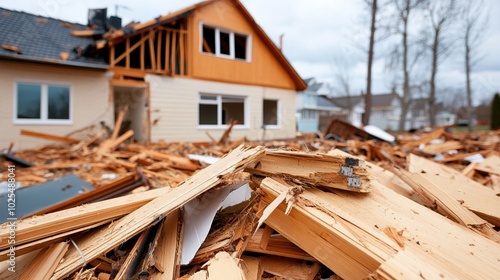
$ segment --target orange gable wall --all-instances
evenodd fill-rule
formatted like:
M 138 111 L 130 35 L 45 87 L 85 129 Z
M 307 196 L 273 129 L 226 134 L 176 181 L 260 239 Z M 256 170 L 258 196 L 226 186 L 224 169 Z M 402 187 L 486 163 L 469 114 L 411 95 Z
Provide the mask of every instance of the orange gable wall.
M 236 7 L 230 2 L 225 0 L 221 0 L 197 9 L 189 19 L 189 52 L 191 53 L 189 63 L 189 73 L 194 78 L 234 83 L 265 86 L 288 89 L 295 89 L 296 87 L 293 80 L 287 72 L 254 31 L 252 27 Z M 250 34 L 252 43 L 251 52 L 251 62 L 234 60 L 218 57 L 208 54 L 201 53 L 200 48 L 201 33 L 200 26 L 201 22 L 214 26 L 246 34 Z

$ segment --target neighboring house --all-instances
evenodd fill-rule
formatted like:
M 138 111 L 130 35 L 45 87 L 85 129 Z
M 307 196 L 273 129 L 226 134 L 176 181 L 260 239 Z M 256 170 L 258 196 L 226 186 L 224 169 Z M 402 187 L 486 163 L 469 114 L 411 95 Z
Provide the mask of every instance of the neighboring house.
M 400 99 L 397 93 L 393 92 L 385 94 L 372 94 L 372 105 L 369 124 L 373 125 L 385 130 L 397 130 L 399 125 L 399 121 L 401 113 Z M 405 130 L 414 129 L 418 129 L 429 125 L 428 104 L 428 99 L 424 98 L 416 98 L 411 101 L 410 107 L 405 125 Z M 364 113 L 364 95 L 356 95 L 356 96 L 332 98 L 330 100 L 334 103 L 343 108 L 348 115 L 347 120 L 356 126 L 360 126 L 362 117 Z M 442 106 L 438 103 L 436 118 L 436 125 L 441 126 L 455 124 L 456 116 L 442 110 Z
M 342 109 L 336 106 L 321 94 L 324 94 L 324 84 L 316 82 L 315 78 L 310 78 L 303 81 L 308 85 L 306 89 L 297 93 L 296 110 L 297 126 L 297 130 L 301 132 L 315 132 L 320 131 L 324 128 L 322 124 L 322 120 L 327 120 L 331 116 L 339 113 Z
M 86 55 L 86 46 L 95 42 L 91 39 L 75 37 L 70 34 L 70 30 L 84 30 L 87 26 L 0 8 L 0 119 L 0 150 L 7 147 L 12 141 L 15 149 L 31 147 L 45 143 L 39 139 L 20 136 L 20 129 L 26 129 L 61 135 L 86 126 L 97 119 L 112 123 L 112 111 L 109 106 L 107 93 L 109 85 L 106 73 L 108 66 L 103 58 L 92 58 Z
M 37 61 L 29 64 L 38 69 L 34 72 L 46 72 L 45 68 L 53 67 L 69 77 L 55 76 L 63 82 L 72 84 L 71 95 L 74 100 L 71 104 L 73 114 L 70 123 L 62 124 L 57 130 L 41 125 L 28 129 L 48 131 L 63 135 L 75 128 L 87 125 L 101 114 L 116 116 L 126 105 L 129 111 L 124 123 L 135 132 L 134 138 L 138 140 L 195 141 L 207 141 L 206 131 L 218 139 L 232 119 L 237 121 L 231 135 L 235 138 L 245 136 L 251 139 L 260 139 L 264 134 L 266 138 L 290 138 L 295 136 L 295 92 L 305 89 L 306 85 L 281 52 L 238 0 L 214 0 L 203 2 L 140 24 L 132 24 L 120 29 L 104 33 L 98 30 L 72 31 L 75 40 L 87 40 L 87 53 L 103 58 L 107 62 L 98 79 L 82 82 L 80 74 L 59 66 L 65 62 L 56 56 L 49 61 L 57 66 L 41 64 Z M 23 126 L 13 121 L 4 126 L 13 133 L 0 142 L 3 146 L 15 137 Z M 11 55 L 13 62 L 0 61 L 0 67 L 20 64 L 19 59 L 22 55 Z M 83 87 L 98 88 L 99 96 L 88 95 L 79 89 L 81 83 Z M 21 73 L 15 73 L 4 82 L 15 85 Z M 76 114 L 78 110 L 91 112 L 90 116 Z M 54 38 L 53 44 L 59 46 L 63 43 Z M 6 106 L 6 116 L 12 113 L 12 109 Z M 105 109 L 109 103 L 113 106 L 110 112 Z M 18 95 L 15 89 L 6 90 Z M 94 42 L 84 38 L 97 38 Z

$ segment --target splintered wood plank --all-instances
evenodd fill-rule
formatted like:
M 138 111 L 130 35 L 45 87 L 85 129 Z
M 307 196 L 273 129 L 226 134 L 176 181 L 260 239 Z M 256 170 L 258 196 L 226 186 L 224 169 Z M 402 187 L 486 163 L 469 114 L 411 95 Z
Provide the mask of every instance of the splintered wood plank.
M 244 273 L 245 277 L 246 280 L 261 280 L 262 273 L 263 273 L 260 263 L 260 259 L 256 257 L 248 256 L 244 255 L 240 258 L 242 259 L 241 267 Z
M 32 131 L 30 130 L 21 129 L 20 134 L 24 136 L 34 137 L 43 139 L 67 143 L 72 144 L 76 144 L 80 142 L 80 140 L 68 137 L 64 137 L 51 134 L 44 133 Z
M 362 279 L 371 273 L 397 251 L 395 243 L 391 248 L 391 242 L 385 235 L 379 234 L 379 239 L 368 247 L 367 241 L 360 240 L 360 236 L 349 231 L 346 224 L 335 218 L 312 207 L 300 206 L 296 203 L 289 215 L 285 215 L 286 203 L 281 203 L 275 211 L 267 218 L 266 222 L 285 237 L 301 248 L 337 274 L 346 279 Z M 262 181 L 260 188 L 265 194 L 264 199 L 266 203 L 271 203 L 280 193 L 288 191 L 289 187 L 273 179 L 267 178 Z M 378 252 L 371 251 L 370 248 L 376 248 Z M 310 201 L 314 201 L 314 196 Z
M 166 194 L 164 194 L 107 227 L 94 234 L 86 236 L 79 242 L 78 246 L 87 259 L 91 260 L 108 251 L 142 231 L 156 221 L 160 220 L 175 210 L 201 194 L 217 186 L 220 187 L 226 185 L 231 176 L 238 172 L 243 170 L 248 163 L 256 160 L 263 155 L 264 151 L 263 147 L 258 147 L 251 149 L 243 147 L 239 147 L 215 163 L 203 169 Z M 58 279 L 67 276 L 83 265 L 83 262 L 79 252 L 75 248 L 70 248 L 63 261 L 57 269 L 52 279 Z
M 411 153 L 408 157 L 408 170 L 413 173 L 418 173 L 432 183 L 437 186 L 459 202 L 468 209 L 472 211 L 478 216 L 495 225 L 500 227 L 500 197 L 496 195 L 496 192 L 465 176 L 458 171 L 449 167 L 415 155 Z
M 475 169 L 484 172 L 497 175 L 500 175 L 500 156 L 497 155 L 493 155 L 488 157 L 482 162 L 481 162 L 477 165 Z
M 207 268 L 209 278 L 206 279 L 215 280 L 224 279 L 241 280 L 245 280 L 244 273 L 242 269 L 238 263 L 238 259 L 236 259 L 231 256 L 226 252 L 223 251 L 216 254 L 215 257 L 208 261 L 205 265 Z
M 24 269 L 18 280 L 30 280 L 35 279 L 44 280 L 48 280 L 52 275 L 60 261 L 68 249 L 68 242 L 60 242 L 52 245 L 47 248 L 41 250 L 34 260 Z
M 16 246 L 37 240 L 67 232 L 72 232 L 73 230 L 86 229 L 86 226 L 97 225 L 99 222 L 112 220 L 127 214 L 137 209 L 152 200 L 170 191 L 168 188 L 161 188 L 145 192 L 134 194 L 76 207 L 61 211 L 28 218 L 17 221 L 16 228 Z M 0 249 L 5 249 L 11 246 L 7 243 L 9 235 L 9 229 L 7 224 L 2 224 L 0 228 Z
M 364 166 L 364 162 L 359 160 L 346 157 L 338 157 L 325 154 L 297 152 L 277 151 L 268 151 L 265 156 L 258 161 L 247 168 L 246 171 L 255 174 L 266 176 L 278 175 L 296 179 L 305 183 L 357 192 L 370 192 L 370 179 L 368 170 Z
M 444 128 L 440 128 L 438 129 L 426 134 L 418 139 L 407 143 L 403 145 L 403 148 L 410 149 L 418 146 L 421 144 L 425 144 L 431 141 L 431 140 L 440 138 L 444 133 L 445 132 Z
M 126 104 L 125 107 L 119 112 L 116 120 L 114 126 L 110 140 L 114 141 L 117 137 L 119 132 L 124 118 L 126 113 L 127 113 L 128 107 Z
M 462 144 L 460 142 L 456 141 L 448 141 L 443 143 L 437 144 L 426 145 L 423 149 L 423 153 L 424 152 L 428 154 L 434 155 L 445 152 L 451 150 L 458 150 L 463 148 Z
M 286 204 L 282 203 L 269 217 L 265 222 L 310 254 L 337 274 L 346 279 L 356 279 L 365 278 L 382 266 L 392 269 L 388 279 L 401 279 L 400 273 L 406 272 L 404 279 L 416 279 L 422 277 L 426 279 L 496 279 L 500 272 L 500 245 L 465 228 L 423 206 L 400 195 L 373 180 L 373 191 L 368 195 L 342 192 L 328 193 L 313 187 L 306 189 L 295 197 L 295 203 L 289 215 L 284 215 Z M 265 193 L 264 200 L 268 204 L 283 191 L 288 191 L 288 187 L 265 178 L 259 188 Z M 401 232 L 401 236 L 404 241 L 404 250 L 382 230 L 387 227 L 392 227 Z M 404 253 L 415 262 L 401 263 L 400 267 L 393 260 Z
M 164 153 L 150 150 L 149 150 L 145 153 L 156 160 L 163 161 L 170 163 L 171 167 L 178 169 L 191 171 L 195 171 L 200 168 L 199 167 L 199 166 L 188 158 Z
M 270 236 L 268 242 L 264 248 L 262 248 L 261 243 L 264 232 L 264 229 L 259 229 L 250 239 L 245 249 L 246 251 L 251 252 L 260 253 L 269 255 L 273 255 L 304 260 L 315 261 L 315 259 L 310 255 L 293 243 L 281 235 L 277 234 Z
M 400 176 L 406 180 L 412 186 L 419 192 L 426 196 L 431 200 L 435 202 L 438 210 L 442 214 L 451 218 L 460 224 L 487 237 L 496 242 L 500 242 L 500 235 L 484 220 L 479 217 L 471 211 L 467 209 L 457 201 L 441 189 L 427 180 L 420 174 L 411 173 L 401 170 Z
M 24 270 L 36 257 L 41 250 L 34 250 L 32 251 L 21 255 L 16 251 L 15 267 L 13 272 L 10 268 L 11 266 L 10 261 L 4 261 L 0 262 L 0 279 L 5 280 L 18 280 L 19 276 Z
M 169 214 L 165 219 L 157 247 L 153 254 L 155 265 L 154 265 L 159 272 L 153 275 L 152 276 L 152 280 L 169 280 L 178 279 L 180 272 L 180 256 L 182 240 L 182 222 L 179 220 L 180 216 L 180 210 L 176 210 Z
M 312 264 L 308 264 L 301 260 L 280 257 L 272 256 L 263 256 L 260 261 L 263 270 L 276 276 L 284 277 L 282 278 L 286 279 L 307 280 L 312 280 L 316 276 L 322 266 L 316 262 Z
M 117 273 L 116 278 L 117 279 L 131 279 L 133 275 L 134 271 L 134 267 L 131 266 L 133 262 L 138 256 L 140 248 L 145 240 L 147 236 L 147 231 L 143 231 L 139 236 L 131 250 L 129 251 L 127 256 L 124 261 L 120 264 L 120 268 Z

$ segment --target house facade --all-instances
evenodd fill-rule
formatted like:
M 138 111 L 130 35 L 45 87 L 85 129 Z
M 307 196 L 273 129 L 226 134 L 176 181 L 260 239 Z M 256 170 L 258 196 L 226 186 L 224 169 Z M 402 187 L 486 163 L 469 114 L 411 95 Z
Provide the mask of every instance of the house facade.
M 85 26 L 0 8 L 0 98 L 0 150 L 14 143 L 14 149 L 28 148 L 47 143 L 42 140 L 19 135 L 21 129 L 25 129 L 62 135 L 86 126 L 95 121 L 104 121 L 108 124 L 112 122 L 112 108 L 109 103 L 107 92 L 109 81 L 106 74 L 107 66 L 103 59 L 88 58 L 72 50 L 80 46 L 81 48 L 94 42 L 90 39 L 74 37 L 70 34 L 70 30 L 84 30 Z
M 297 130 L 300 132 L 315 132 L 324 130 L 330 121 L 340 113 L 342 109 L 336 106 L 326 98 L 323 94 L 325 94 L 324 84 L 318 82 L 313 78 L 303 80 L 307 85 L 306 89 L 297 93 L 296 102 L 296 108 Z
M 103 59 L 105 63 L 105 69 L 100 71 L 97 81 L 81 82 L 82 86 L 95 87 L 99 95 L 98 99 L 84 94 L 80 97 L 87 100 L 76 103 L 76 84 L 72 89 L 73 107 L 72 124 L 62 123 L 55 131 L 41 123 L 28 129 L 50 131 L 59 134 L 67 133 L 77 127 L 88 125 L 100 114 L 91 110 L 104 111 L 102 118 L 112 123 L 120 111 L 127 108 L 124 125 L 134 131 L 134 138 L 139 141 L 207 141 L 206 131 L 215 138 L 219 138 L 233 120 L 237 122 L 231 135 L 235 138 L 245 136 L 250 139 L 273 138 L 290 138 L 295 136 L 295 92 L 305 89 L 306 85 L 287 60 L 239 1 L 229 0 L 214 0 L 203 2 L 146 22 L 100 32 L 95 29 L 73 29 L 67 33 L 78 39 L 93 40 L 86 46 L 87 54 Z M 25 127 L 15 122 L 5 124 L 6 130 L 14 127 L 18 130 Z M 79 84 L 80 76 L 73 70 L 65 72 Z M 94 119 L 75 114 L 79 110 L 92 112 Z M 16 130 L 0 144 L 13 140 Z M 7 82 L 19 79 L 14 74 Z M 46 65 L 37 65 L 43 73 Z M 20 63 L 14 57 L 10 63 Z

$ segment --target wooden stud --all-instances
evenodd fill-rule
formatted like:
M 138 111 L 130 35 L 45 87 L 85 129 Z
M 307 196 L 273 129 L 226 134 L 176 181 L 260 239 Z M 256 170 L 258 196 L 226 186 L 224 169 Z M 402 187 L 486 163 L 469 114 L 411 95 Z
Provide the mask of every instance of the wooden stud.
M 177 46 L 177 39 L 178 33 L 176 32 L 172 32 L 172 45 L 170 61 L 170 68 L 171 70 L 170 75 L 172 76 L 176 75 L 176 54 L 178 49 Z
M 161 71 L 162 70 L 161 65 L 161 53 L 162 39 L 163 31 L 161 30 L 157 32 L 158 36 L 157 41 L 156 58 L 157 65 L 156 69 L 157 71 Z
M 141 36 L 141 41 L 143 41 L 143 42 L 140 46 L 140 69 L 143 71 L 145 68 L 145 48 L 143 39 L 145 38 L 144 33 L 142 33 Z
M 151 30 L 148 37 L 149 37 L 149 50 L 150 56 L 151 70 L 154 71 L 156 70 L 156 59 L 154 45 L 155 32 L 152 30 Z
M 126 68 L 129 69 L 130 69 L 130 37 L 127 37 L 126 42 L 126 50 L 125 54 L 126 62 Z M 119 61 L 119 59 L 116 60 Z
M 60 242 L 52 245 L 40 251 L 34 260 L 24 269 L 18 280 L 30 280 L 34 279 L 47 280 L 51 277 L 60 261 L 68 249 L 69 246 L 67 242 Z
M 119 57 L 114 60 L 115 62 L 115 64 L 121 61 L 123 58 L 128 57 L 129 60 L 130 58 L 130 53 L 132 52 L 142 44 L 144 43 L 144 41 L 149 37 L 146 37 L 142 38 L 132 46 L 129 46 L 130 41 L 127 44 L 128 47 L 125 52 L 122 53 Z M 110 67 L 115 67 L 111 65 L 110 65 Z M 127 40 L 129 40 L 128 38 Z M 128 66 L 127 68 L 129 68 Z
M 171 50 L 170 43 L 170 37 L 172 36 L 172 32 L 170 31 L 166 31 L 165 36 L 165 73 L 167 74 L 171 73 L 169 60 L 170 56 L 170 48 Z
M 115 65 L 115 47 L 117 46 L 111 46 L 110 49 L 110 64 L 109 62 L 110 67 L 116 66 Z

